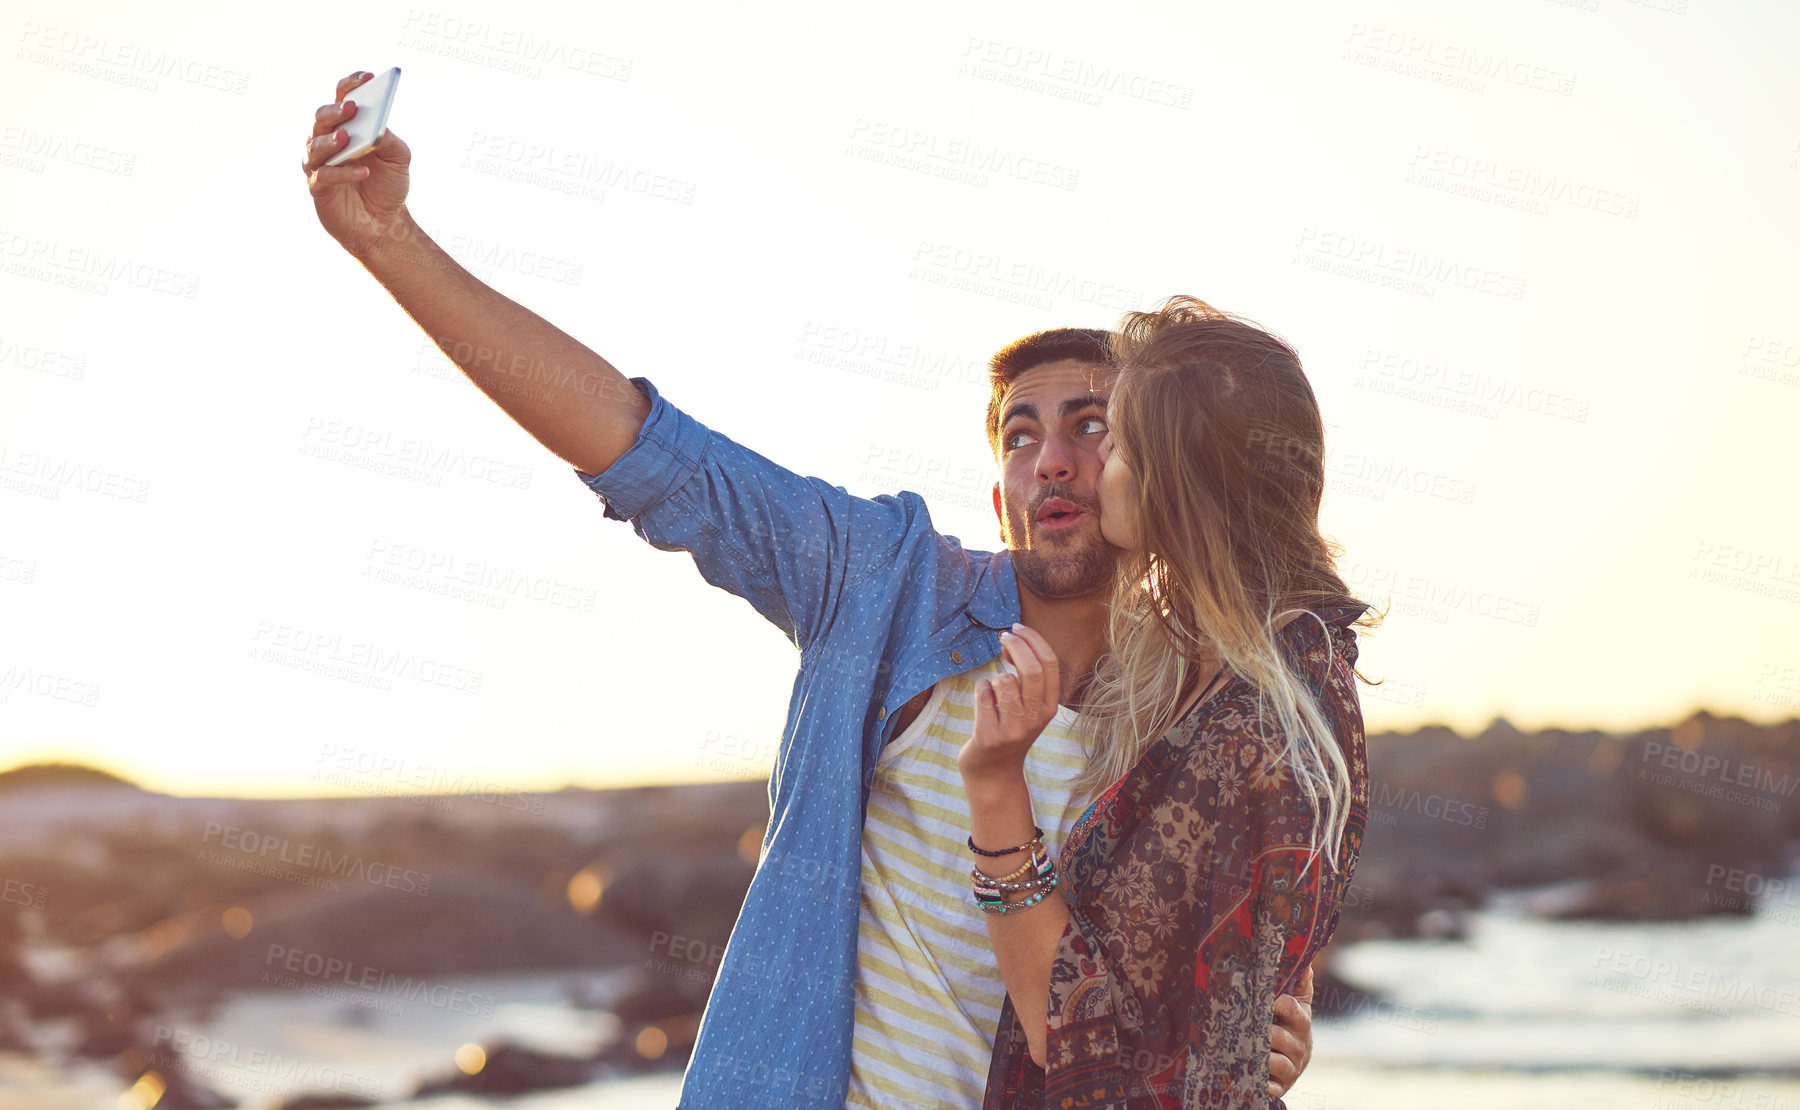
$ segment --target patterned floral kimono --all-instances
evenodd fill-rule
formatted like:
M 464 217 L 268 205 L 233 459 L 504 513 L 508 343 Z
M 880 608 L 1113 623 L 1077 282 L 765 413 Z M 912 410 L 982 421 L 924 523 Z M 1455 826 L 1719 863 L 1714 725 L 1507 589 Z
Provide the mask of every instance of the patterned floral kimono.
M 1241 677 L 1203 701 L 1154 743 L 1131 771 L 1099 796 L 1071 831 L 1058 863 L 1071 916 L 1052 965 L 1045 1070 L 1033 1062 L 1010 998 L 1002 1009 L 983 1109 L 1142 1110 L 1283 1106 L 1266 1093 L 1273 1007 L 1333 934 L 1361 845 L 1369 798 L 1361 709 L 1352 674 L 1358 647 L 1350 625 L 1366 605 L 1333 606 L 1290 620 L 1276 635 L 1284 651 L 1294 654 L 1348 760 L 1352 794 L 1336 872 L 1308 844 L 1313 809 L 1284 763 L 1276 722 L 1260 718 L 1254 688 Z

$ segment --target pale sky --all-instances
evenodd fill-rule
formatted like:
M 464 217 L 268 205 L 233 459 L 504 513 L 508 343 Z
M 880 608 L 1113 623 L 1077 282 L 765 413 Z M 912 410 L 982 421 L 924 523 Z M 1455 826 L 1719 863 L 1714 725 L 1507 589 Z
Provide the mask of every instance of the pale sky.
M 76 1 L 8 9 L 0 136 L 0 766 L 41 758 L 95 762 L 172 793 L 272 795 L 753 777 L 768 770 L 797 656 L 747 605 L 704 584 L 686 556 L 654 551 L 446 362 L 388 295 L 319 228 L 298 166 L 313 114 L 346 72 L 403 68 L 390 125 L 415 151 L 410 208 L 427 231 L 485 278 L 712 426 L 786 465 L 866 495 L 916 488 L 943 529 L 976 550 L 996 547 L 982 364 L 1012 338 L 1050 326 L 1112 326 L 1122 312 L 1186 292 L 1257 320 L 1298 347 L 1328 424 L 1332 489 L 1323 514 L 1351 586 L 1393 613 L 1362 647 L 1366 726 L 1645 728 L 1707 708 L 1767 722 L 1800 710 L 1800 518 L 1793 489 L 1800 396 L 1800 77 L 1791 61 L 1800 19 L 1792 5 L 1704 0 L 1094 5 L 465 5 L 359 4 L 328 28 L 314 9 Z

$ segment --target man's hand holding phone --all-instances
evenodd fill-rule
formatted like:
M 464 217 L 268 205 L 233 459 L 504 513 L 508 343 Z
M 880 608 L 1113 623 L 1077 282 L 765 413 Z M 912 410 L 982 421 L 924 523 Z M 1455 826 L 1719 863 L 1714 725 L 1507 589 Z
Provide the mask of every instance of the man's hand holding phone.
M 336 165 L 326 165 L 343 150 L 349 138 L 343 126 L 362 110 L 352 93 L 374 77 L 368 72 L 357 72 L 337 82 L 336 102 L 319 107 L 302 164 L 322 227 L 349 252 L 358 258 L 386 243 L 404 242 L 411 237 L 412 223 L 404 205 L 409 185 L 410 149 L 392 130 L 384 131 L 371 149 L 359 158 Z
M 601 474 L 634 445 L 650 410 L 650 400 L 608 361 L 543 318 L 484 283 L 432 240 L 406 210 L 411 156 L 408 146 L 383 126 L 381 82 L 361 70 L 337 82 L 336 100 L 317 109 L 303 164 L 320 223 L 474 383 L 551 452 L 585 474 Z M 515 367 L 550 368 L 545 384 L 522 390 Z M 336 166 L 329 163 L 342 152 L 346 159 Z M 335 287 L 322 295 L 339 296 Z

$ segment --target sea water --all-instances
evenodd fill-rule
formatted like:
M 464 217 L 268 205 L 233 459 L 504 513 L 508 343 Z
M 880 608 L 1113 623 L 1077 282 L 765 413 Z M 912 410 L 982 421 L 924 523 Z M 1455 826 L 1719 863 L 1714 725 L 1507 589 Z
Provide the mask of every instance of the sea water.
M 1314 1062 L 1287 1101 L 1292 1110 L 1383 1110 L 1634 1107 L 1650 1110 L 1800 1110 L 1800 907 L 1763 905 L 1755 915 L 1663 924 L 1546 921 L 1499 909 L 1473 914 L 1463 940 L 1364 942 L 1337 953 L 1337 974 L 1375 991 L 1381 1002 L 1361 1005 L 1351 1016 L 1316 1021 Z M 279 991 L 242 992 L 210 1015 L 168 1018 L 164 1036 L 203 1050 L 191 1068 L 209 1087 L 239 1097 L 245 1110 L 260 1110 L 323 1083 L 378 1089 L 382 1104 L 444 1110 L 669 1109 L 679 1096 L 680 1076 L 665 1073 L 503 1099 L 456 1096 L 408 1100 L 421 1078 L 450 1074 L 457 1046 L 505 1039 L 550 1052 L 587 1053 L 617 1033 L 608 1015 L 574 1007 L 565 998 L 571 978 L 587 977 L 586 990 L 603 993 L 618 980 L 573 973 L 470 976 L 443 980 L 445 985 L 495 1001 L 487 1017 L 414 999 L 400 1012 L 352 1012 L 336 1001 Z M 92 1065 L 65 1068 L 0 1054 L 0 1110 L 117 1110 L 124 1080 Z

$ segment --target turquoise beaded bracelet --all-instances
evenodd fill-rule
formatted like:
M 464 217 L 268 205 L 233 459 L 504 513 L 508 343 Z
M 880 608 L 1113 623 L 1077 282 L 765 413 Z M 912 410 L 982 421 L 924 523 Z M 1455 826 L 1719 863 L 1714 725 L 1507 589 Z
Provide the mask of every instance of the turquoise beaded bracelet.
M 979 907 L 986 913 L 998 915 L 1019 912 L 1036 904 L 1054 890 L 1058 884 L 1053 877 L 1049 884 L 1029 898 L 1013 904 L 995 903 L 985 901 L 978 896 L 976 900 Z

